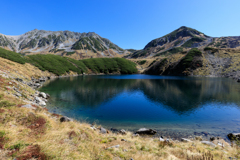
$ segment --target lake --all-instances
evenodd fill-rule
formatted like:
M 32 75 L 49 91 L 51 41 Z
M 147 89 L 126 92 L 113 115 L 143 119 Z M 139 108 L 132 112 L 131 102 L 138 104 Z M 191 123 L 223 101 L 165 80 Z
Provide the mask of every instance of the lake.
M 51 97 L 47 105 L 50 112 L 64 115 L 80 121 L 91 123 L 95 123 L 107 128 L 123 129 L 131 131 L 135 131 L 142 127 L 154 129 L 158 131 L 158 135 L 162 135 L 173 138 L 177 138 L 188 137 L 194 135 L 203 135 L 207 138 L 214 136 L 220 136 L 226 139 L 226 135 L 231 132 L 240 132 L 240 84 L 231 79 L 223 78 L 189 77 L 165 76 L 139 75 L 101 75 L 91 76 L 85 76 L 71 77 L 55 79 L 45 83 L 40 90 L 44 92 L 49 93 Z

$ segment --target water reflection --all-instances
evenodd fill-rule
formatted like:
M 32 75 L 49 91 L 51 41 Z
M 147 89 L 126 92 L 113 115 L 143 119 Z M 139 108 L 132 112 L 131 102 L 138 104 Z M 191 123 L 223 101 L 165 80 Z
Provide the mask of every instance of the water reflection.
M 170 77 L 152 76 L 152 80 L 148 75 L 148 79 L 136 79 L 140 75 L 132 75 L 122 79 L 118 79 L 117 76 L 89 76 L 75 77 L 56 79 L 45 85 L 41 90 L 49 93 L 53 97 L 59 101 L 68 102 L 72 104 L 71 106 L 62 106 L 65 107 L 74 107 L 92 108 L 96 108 L 105 103 L 110 101 L 123 92 L 130 93 L 142 92 L 148 100 L 158 105 L 158 104 L 168 109 L 173 111 L 179 115 L 186 114 L 190 114 L 200 107 L 202 107 L 206 104 L 211 102 L 222 103 L 233 103 L 240 107 L 240 85 L 230 79 L 220 78 L 196 78 L 174 77 Z M 219 105 L 218 107 L 223 105 Z

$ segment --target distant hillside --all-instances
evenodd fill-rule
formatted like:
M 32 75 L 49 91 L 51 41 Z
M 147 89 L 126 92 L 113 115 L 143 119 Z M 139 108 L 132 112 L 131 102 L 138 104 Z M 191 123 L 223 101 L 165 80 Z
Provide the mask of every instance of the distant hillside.
M 128 74 L 137 73 L 136 64 L 126 59 L 122 58 L 95 58 L 80 60 L 76 60 L 68 57 L 64 57 L 56 55 L 46 54 L 40 54 L 24 56 L 18 53 L 0 48 L 0 57 L 22 64 L 28 63 L 33 65 L 37 67 L 41 70 L 44 71 L 48 71 L 55 74 L 56 75 L 63 75 L 68 73 L 71 71 L 77 73 L 75 74 L 92 73 L 103 73 L 108 74 L 115 73 Z
M 186 53 L 186 51 L 188 51 L 192 48 L 197 48 L 202 49 L 206 47 L 223 48 L 240 48 L 240 36 L 238 37 L 224 37 L 216 38 L 208 36 L 201 32 L 194 29 L 187 27 L 183 26 L 174 31 L 162 37 L 155 39 L 150 42 L 141 50 L 131 50 L 131 54 L 126 56 L 126 57 L 131 58 L 142 58 L 157 57 L 166 56 L 177 53 Z
M 39 30 L 35 29 L 24 34 L 17 36 L 11 36 L 0 34 L 0 47 L 26 55 L 33 54 L 41 53 L 46 54 L 54 54 L 58 55 L 71 57 L 77 59 L 89 58 L 98 57 L 120 57 L 129 53 L 128 51 L 124 50 L 113 43 L 109 39 L 103 38 L 97 34 L 93 32 L 86 33 L 82 33 L 67 31 L 51 31 Z
M 204 49 L 200 49 L 194 48 L 190 49 L 187 53 L 177 53 L 167 56 L 160 57 L 155 59 L 149 66 L 145 67 L 143 73 L 147 74 L 162 75 L 172 75 L 189 76 L 187 75 L 196 76 L 200 76 L 223 77 L 228 77 L 238 79 L 240 78 L 240 49 L 220 48 L 220 49 L 209 47 L 205 47 Z

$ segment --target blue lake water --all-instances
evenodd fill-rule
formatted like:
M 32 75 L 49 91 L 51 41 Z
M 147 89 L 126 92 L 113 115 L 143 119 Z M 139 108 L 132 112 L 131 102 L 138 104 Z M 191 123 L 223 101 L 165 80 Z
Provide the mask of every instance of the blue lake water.
M 57 113 L 82 121 L 91 123 L 95 122 L 107 128 L 124 129 L 134 131 L 143 127 L 156 129 L 159 135 L 169 136 L 174 138 L 185 137 L 192 135 L 202 135 L 202 132 L 207 132 L 207 136 L 219 136 L 224 137 L 231 132 L 240 132 L 240 84 L 231 79 L 223 78 L 187 77 L 165 76 L 139 75 L 103 75 L 99 76 L 85 76 L 62 78 L 57 79 L 47 82 L 40 90 L 50 94 L 51 98 L 47 106 L 50 112 Z

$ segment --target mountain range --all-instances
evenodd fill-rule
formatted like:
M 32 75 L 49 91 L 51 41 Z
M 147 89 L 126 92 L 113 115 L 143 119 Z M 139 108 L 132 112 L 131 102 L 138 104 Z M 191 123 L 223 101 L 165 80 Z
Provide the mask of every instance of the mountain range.
M 71 57 L 71 58 L 80 59 L 98 57 L 120 57 L 129 53 L 128 51 L 124 50 L 113 43 L 109 39 L 103 38 L 97 34 L 93 32 L 85 33 L 74 32 L 68 31 L 48 31 L 35 29 L 25 33 L 21 35 L 16 36 L 12 36 L 0 34 L 0 46 L 5 49 L 14 51 L 20 53 L 24 55 L 35 54 L 39 53 L 42 54 L 53 54 Z
M 166 35 L 151 41 L 141 50 L 129 49 L 123 49 L 118 46 L 107 39 L 100 36 L 94 32 L 84 33 L 65 31 L 57 31 L 33 30 L 18 36 L 11 36 L 0 34 L 0 47 L 17 52 L 23 55 L 42 54 L 54 54 L 79 60 L 80 59 L 108 57 L 124 57 L 138 64 L 139 72 L 147 74 L 168 75 L 189 75 L 212 76 L 219 76 L 236 78 L 240 77 L 240 36 L 218 37 L 211 37 L 197 30 L 184 26 L 181 27 Z

